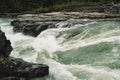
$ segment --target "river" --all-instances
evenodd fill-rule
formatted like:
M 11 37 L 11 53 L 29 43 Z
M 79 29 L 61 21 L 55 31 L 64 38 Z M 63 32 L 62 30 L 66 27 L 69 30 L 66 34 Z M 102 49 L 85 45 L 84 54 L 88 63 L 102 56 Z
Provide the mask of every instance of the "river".
M 70 28 L 61 28 L 61 26 L 65 23 L 63 22 L 58 24 L 59 27 L 54 29 L 49 29 L 44 31 L 36 37 L 26 36 L 21 33 L 14 33 L 12 30 L 13 26 L 10 26 L 11 19 L 6 19 L 0 18 L 0 22 L 1 30 L 4 31 L 7 37 L 11 42 L 13 49 L 11 56 L 24 59 L 26 61 L 36 63 L 43 63 L 49 65 L 49 71 L 50 71 L 49 75 L 43 78 L 33 79 L 36 80 L 120 80 L 120 22 L 111 21 L 107 21 L 93 22 L 89 24 L 81 25 L 76 25 Z

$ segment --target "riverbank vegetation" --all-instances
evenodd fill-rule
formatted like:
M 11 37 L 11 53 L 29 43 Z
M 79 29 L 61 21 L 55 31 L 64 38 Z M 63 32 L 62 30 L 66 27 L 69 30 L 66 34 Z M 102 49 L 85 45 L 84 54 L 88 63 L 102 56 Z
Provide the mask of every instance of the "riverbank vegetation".
M 120 1 L 120 0 L 1 0 L 0 5 L 0 12 L 3 13 L 11 13 L 26 12 L 34 12 L 32 13 L 37 12 L 44 12 L 57 11 L 62 10 L 66 8 L 69 8 L 81 5 L 82 4 L 89 5 L 91 3 L 99 3 L 103 4 L 115 2 L 113 3 L 119 3 Z

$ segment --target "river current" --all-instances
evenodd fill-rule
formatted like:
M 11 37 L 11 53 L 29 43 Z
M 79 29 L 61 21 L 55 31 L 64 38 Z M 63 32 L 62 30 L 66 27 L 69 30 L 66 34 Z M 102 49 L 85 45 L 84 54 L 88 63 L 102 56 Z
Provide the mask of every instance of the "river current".
M 41 64 L 41 63 L 49 65 L 49 71 L 50 71 L 49 75 L 43 78 L 33 79 L 34 80 L 120 80 L 120 22 L 111 21 L 107 21 L 93 22 L 89 24 L 81 25 L 78 24 L 68 28 L 61 28 L 61 26 L 65 23 L 63 22 L 57 24 L 58 28 L 48 29 L 39 34 L 37 37 L 33 37 L 24 35 L 21 33 L 15 33 L 11 30 L 14 28 L 10 25 L 11 19 L 6 19 L 0 18 L 0 22 L 1 30 L 4 31 L 7 37 L 11 42 L 13 49 L 11 56 L 24 59 L 26 61 Z

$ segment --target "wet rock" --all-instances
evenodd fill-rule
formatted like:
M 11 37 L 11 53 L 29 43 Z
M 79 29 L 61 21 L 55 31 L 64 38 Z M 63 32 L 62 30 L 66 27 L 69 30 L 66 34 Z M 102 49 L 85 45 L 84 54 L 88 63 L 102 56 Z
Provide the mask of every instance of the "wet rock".
M 2 56 L 6 58 L 7 58 L 12 50 L 11 42 L 10 41 L 6 39 L 4 32 L 3 33 L 0 29 L 0 56 Z
M 14 25 L 13 31 L 16 32 L 21 32 L 26 35 L 35 36 L 35 37 L 43 31 L 49 28 L 54 28 L 55 27 L 55 23 L 53 22 L 39 22 L 32 20 L 34 21 L 30 20 L 24 20 L 22 21 L 18 20 L 14 20 L 16 21 L 12 21 L 11 24 L 13 27 Z
M 14 80 L 14 78 L 18 79 L 16 78 L 21 79 L 19 78 L 29 79 L 38 77 L 42 77 L 48 75 L 49 71 L 49 67 L 47 65 L 43 64 L 37 64 L 26 62 L 21 59 L 12 58 L 8 58 L 10 59 L 5 60 L 0 63 L 0 78 L 4 78 L 8 77 L 9 78 L 13 78 Z
M 26 62 L 21 59 L 13 58 L 9 56 L 10 52 L 12 51 L 12 47 L 10 41 L 6 39 L 4 32 L 3 33 L 0 29 L 0 80 L 31 80 L 29 79 L 39 77 L 43 77 L 47 75 L 48 75 L 49 71 L 49 67 L 47 65 L 43 64 L 37 64 Z

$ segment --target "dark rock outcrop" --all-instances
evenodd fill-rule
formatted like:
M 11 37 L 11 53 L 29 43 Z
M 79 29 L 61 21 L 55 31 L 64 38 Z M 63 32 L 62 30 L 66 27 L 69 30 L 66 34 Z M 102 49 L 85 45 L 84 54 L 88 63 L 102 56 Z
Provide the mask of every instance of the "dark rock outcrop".
M 26 62 L 21 59 L 10 58 L 6 60 L 5 60 L 0 63 L 0 78 L 4 78 L 8 77 L 9 78 L 14 78 L 12 79 L 16 78 L 21 79 L 19 78 L 29 79 L 37 77 L 42 77 L 46 75 L 48 75 L 49 72 L 48 71 L 49 67 L 47 65 L 39 64 L 35 64 Z
M 19 20 L 15 20 L 11 22 L 11 25 L 14 26 L 13 31 L 16 32 L 21 32 L 26 35 L 35 36 L 35 37 L 43 31 L 49 28 L 54 28 L 55 27 L 55 23 L 53 22 L 39 22 L 32 20 L 25 20 L 21 21 Z
M 0 29 L 0 56 L 6 57 L 7 58 L 12 50 L 12 47 L 10 41 L 6 39 L 4 32 L 3 33 Z
M 37 64 L 26 62 L 21 59 L 13 58 L 9 56 L 9 55 L 12 50 L 11 44 L 9 40 L 6 39 L 4 32 L 3 33 L 0 29 L 0 80 L 30 80 L 32 78 L 38 77 L 42 77 L 48 75 L 49 71 L 49 67 L 47 65 L 43 64 Z

